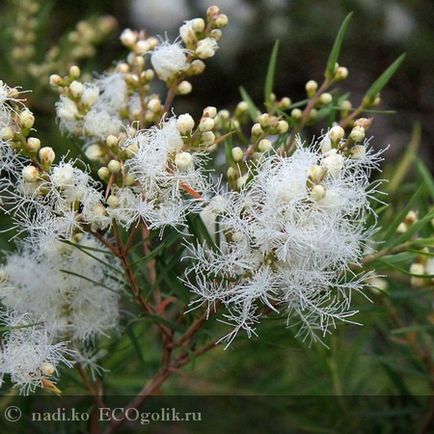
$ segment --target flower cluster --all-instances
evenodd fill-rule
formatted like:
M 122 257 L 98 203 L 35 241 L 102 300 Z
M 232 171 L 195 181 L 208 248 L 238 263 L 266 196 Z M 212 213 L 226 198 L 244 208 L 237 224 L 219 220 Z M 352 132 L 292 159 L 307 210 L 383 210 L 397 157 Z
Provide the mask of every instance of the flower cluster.
M 233 326 L 233 331 L 226 336 L 227 342 L 231 342 L 239 330 L 243 329 L 250 335 L 255 333 L 255 326 L 262 315 L 283 310 L 288 316 L 288 325 L 300 324 L 300 332 L 314 339 L 325 334 L 339 320 L 345 320 L 355 312 L 350 307 L 351 293 L 361 289 L 367 276 L 353 273 L 349 264 L 358 265 L 361 258 L 363 243 L 370 237 L 372 230 L 365 227 L 366 215 L 372 211 L 369 200 L 376 186 L 370 186 L 369 177 L 372 168 L 378 168 L 379 156 L 368 148 L 368 144 L 355 145 L 348 149 L 348 142 L 343 141 L 343 135 L 333 142 L 330 138 L 336 133 L 334 128 L 320 142 L 304 148 L 300 143 L 292 156 L 269 155 L 261 160 L 253 167 L 239 192 L 228 192 L 214 198 L 202 212 L 202 217 L 216 241 L 216 248 L 211 249 L 204 245 L 192 246 L 190 255 L 195 261 L 189 272 L 187 283 L 199 297 L 193 304 L 208 303 L 208 310 L 220 302 L 228 308 L 223 320 Z M 353 153 L 356 146 L 364 147 L 363 155 Z

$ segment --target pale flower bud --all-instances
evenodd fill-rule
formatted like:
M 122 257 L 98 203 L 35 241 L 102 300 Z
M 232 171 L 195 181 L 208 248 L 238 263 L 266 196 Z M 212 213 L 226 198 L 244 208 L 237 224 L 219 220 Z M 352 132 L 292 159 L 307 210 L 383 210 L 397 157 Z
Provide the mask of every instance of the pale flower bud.
M 355 142 L 360 142 L 364 140 L 365 136 L 365 132 L 364 128 L 359 126 L 355 126 L 350 133 L 349 138 Z
M 302 118 L 302 114 L 303 114 L 301 110 L 297 108 L 294 108 L 291 112 L 291 117 L 297 120 L 300 120 Z
M 189 94 L 192 90 L 192 86 L 191 83 L 185 80 L 178 85 L 177 89 L 177 93 L 180 95 L 185 95 Z
M 345 132 L 343 128 L 339 126 L 334 126 L 329 130 L 328 135 L 330 137 L 331 141 L 335 143 L 339 141 L 345 136 Z
M 417 275 L 423 276 L 425 274 L 425 270 L 423 264 L 417 263 L 413 263 L 410 267 L 410 273 Z M 424 286 L 426 282 L 425 279 L 419 277 L 413 276 L 412 276 L 410 280 L 411 285 L 415 287 L 420 287 Z
M 234 147 L 232 150 L 232 157 L 234 161 L 235 162 L 239 162 L 243 160 L 244 154 L 243 150 L 239 147 Z
M 216 107 L 212 106 L 207 106 L 203 111 L 203 117 L 215 118 L 217 114 L 217 110 Z
M 325 172 L 324 168 L 318 165 L 313 165 L 315 166 L 311 166 L 308 170 L 308 175 L 311 180 L 315 183 L 319 183 L 322 179 L 325 173 Z
M 402 234 L 406 232 L 407 232 L 408 228 L 406 224 L 403 222 L 401 222 L 398 226 L 396 230 L 396 232 Z
M 122 44 L 128 47 L 130 47 L 134 45 L 136 43 L 137 39 L 137 34 L 131 30 L 130 29 L 126 29 L 121 33 L 120 38 Z
M 108 147 L 112 148 L 118 145 L 118 141 L 119 141 L 117 137 L 113 135 L 109 135 L 106 139 L 106 143 Z
M 237 179 L 237 188 L 241 190 L 244 186 L 246 183 L 248 179 L 249 174 L 245 174 Z
M 50 166 L 53 162 L 55 158 L 55 154 L 54 150 L 50 147 L 44 147 L 39 150 L 39 158 L 41 162 L 44 166 Z
M 270 140 L 266 139 L 262 139 L 258 144 L 258 150 L 261 152 L 266 152 L 271 150 L 272 148 L 272 144 Z
M 217 28 L 222 28 L 226 26 L 227 26 L 229 21 L 227 16 L 224 14 L 220 14 L 215 21 L 215 24 Z
M 415 211 L 411 210 L 407 213 L 407 214 L 404 220 L 407 225 L 411 225 L 415 223 L 417 220 L 417 215 Z
M 117 208 L 119 206 L 120 202 L 118 198 L 119 197 L 113 196 L 115 195 L 110 195 L 107 199 L 107 204 L 112 208 Z
M 236 177 L 238 173 L 235 168 L 231 167 L 229 167 L 226 174 L 228 179 L 232 179 Z
M 109 171 L 113 174 L 116 174 L 120 172 L 121 170 L 121 163 L 117 160 L 110 160 L 107 166 Z
M 321 150 L 322 154 L 326 154 L 328 152 L 332 149 L 331 144 L 331 140 L 328 134 L 324 136 L 321 142 Z
M 96 144 L 92 144 L 85 150 L 85 154 L 88 159 L 91 160 L 99 160 L 103 155 L 103 151 L 100 145 Z
M 199 124 L 199 129 L 201 132 L 205 132 L 210 131 L 214 128 L 215 124 L 213 119 L 212 118 L 204 117 L 206 118 L 202 118 Z
M 202 143 L 206 146 L 210 146 L 214 143 L 215 139 L 215 134 L 211 131 L 206 132 L 202 133 L 201 137 Z
M 202 60 L 198 59 L 195 59 L 191 64 L 190 70 L 192 74 L 197 75 L 202 74 L 205 69 L 205 64 Z
M 243 101 L 239 102 L 236 108 L 236 111 L 240 113 L 243 113 L 247 111 L 249 106 L 247 102 Z
M 39 176 L 39 172 L 37 168 L 31 165 L 30 166 L 24 167 L 22 170 L 22 175 L 24 180 L 31 183 L 37 181 Z
M 317 82 L 313 80 L 309 80 L 305 85 L 305 87 L 306 91 L 309 97 L 313 96 L 316 92 L 318 88 L 318 84 Z
M 177 120 L 177 128 L 180 133 L 184 135 L 191 132 L 194 128 L 195 122 L 191 115 L 187 113 L 179 116 Z
M 252 127 L 252 129 L 251 131 L 254 136 L 260 136 L 264 133 L 262 129 L 260 124 L 259 123 L 255 123 Z
M 74 65 L 70 67 L 69 71 L 69 75 L 73 78 L 78 78 L 80 76 L 81 72 L 79 67 L 75 65 Z
M 62 81 L 62 78 L 57 74 L 52 74 L 51 76 L 50 74 L 49 81 L 50 85 L 55 86 L 59 86 Z
M 13 130 L 9 127 L 7 126 L 0 129 L 0 139 L 3 140 L 7 141 L 12 139 L 14 135 Z
M 280 120 L 278 123 L 276 128 L 278 133 L 281 134 L 283 134 L 287 132 L 289 128 L 289 124 L 285 121 L 284 120 Z
M 320 98 L 319 99 L 321 103 L 327 105 L 325 104 L 330 104 L 332 102 L 333 98 L 331 94 L 326 92 L 326 93 L 321 94 Z
M 162 106 L 160 100 L 157 98 L 152 98 L 148 103 L 148 107 L 151 111 L 155 113 L 161 110 Z
M 83 93 L 84 87 L 82 83 L 78 81 L 74 80 L 70 85 L 69 88 L 73 96 L 76 97 L 81 96 Z
M 175 155 L 175 164 L 179 170 L 184 171 L 186 171 L 193 167 L 193 156 L 188 152 L 181 152 Z
M 340 67 L 337 68 L 335 75 L 335 79 L 338 80 L 344 80 L 348 77 L 349 73 L 348 69 L 345 67 L 340 66 Z
M 326 193 L 324 187 L 321 185 L 315 185 L 312 189 L 310 194 L 313 200 L 317 201 L 322 199 L 324 198 Z
M 19 118 L 20 125 L 24 128 L 28 129 L 29 128 L 33 127 L 35 120 L 34 116 L 33 115 L 29 110 L 26 109 L 20 113 Z
M 106 167 L 103 167 L 99 168 L 97 173 L 99 178 L 104 181 L 106 181 L 109 179 L 110 173 L 109 169 Z
M 30 152 L 35 153 L 39 151 L 41 144 L 40 140 L 37 138 L 33 137 L 29 137 L 27 140 L 27 148 Z

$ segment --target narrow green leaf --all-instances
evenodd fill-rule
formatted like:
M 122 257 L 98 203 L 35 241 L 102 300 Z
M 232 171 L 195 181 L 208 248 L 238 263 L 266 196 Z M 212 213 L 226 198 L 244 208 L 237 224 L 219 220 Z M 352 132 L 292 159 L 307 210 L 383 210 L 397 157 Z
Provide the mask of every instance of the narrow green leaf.
M 273 47 L 267 71 L 264 89 L 264 100 L 266 104 L 271 104 L 271 94 L 273 93 L 275 73 L 279 46 L 279 40 L 276 40 Z
M 423 179 L 426 185 L 431 196 L 432 200 L 434 200 L 434 180 L 430 172 L 426 166 L 422 161 L 420 158 L 416 157 L 416 164 L 417 170 Z
M 396 72 L 406 57 L 406 53 L 404 53 L 396 59 L 380 76 L 370 87 L 365 94 L 365 98 L 369 100 L 369 101 L 373 101 L 375 98 L 389 81 Z
M 326 68 L 325 73 L 325 77 L 330 79 L 334 76 L 335 65 L 339 58 L 343 40 L 346 33 L 350 21 L 353 14 L 351 11 L 346 17 L 342 23 L 339 30 L 334 42 L 333 46 L 328 59 Z
M 140 344 L 134 332 L 132 325 L 130 325 L 130 326 L 126 328 L 126 332 L 139 359 L 142 363 L 144 365 L 146 364 L 146 360 L 143 354 L 143 352 Z
M 405 233 L 398 237 L 394 239 L 393 240 L 392 246 L 401 244 L 411 239 L 413 236 L 415 234 L 420 230 L 427 224 L 431 222 L 434 217 L 434 211 L 433 211 L 431 212 L 430 212 L 418 221 L 413 224 L 409 228 Z
M 255 122 L 260 112 L 258 108 L 257 108 L 252 99 L 245 89 L 242 86 L 239 88 L 242 99 L 248 104 L 248 111 L 252 121 Z

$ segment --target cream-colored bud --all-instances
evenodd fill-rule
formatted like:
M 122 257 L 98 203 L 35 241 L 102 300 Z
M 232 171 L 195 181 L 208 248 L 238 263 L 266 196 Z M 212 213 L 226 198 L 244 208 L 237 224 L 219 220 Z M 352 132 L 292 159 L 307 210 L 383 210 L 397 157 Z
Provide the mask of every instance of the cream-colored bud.
M 261 125 L 259 123 L 255 123 L 252 127 L 251 131 L 254 136 L 260 136 L 264 134 L 264 130 L 263 132 Z
M 218 29 L 213 29 L 212 31 L 211 29 L 210 36 L 211 38 L 217 41 L 220 41 L 222 38 L 223 34 L 222 30 Z
M 279 134 L 283 134 L 287 132 L 289 128 L 289 123 L 283 120 L 279 120 L 281 121 L 278 121 L 277 128 L 276 126 L 277 131 Z
M 258 146 L 258 150 L 261 152 L 266 152 L 270 151 L 273 147 L 271 141 L 267 139 L 263 139 L 259 141 Z
M 177 89 L 177 93 L 180 95 L 185 95 L 189 94 L 192 90 L 192 86 L 191 83 L 185 80 L 178 85 Z
M 262 128 L 265 128 L 270 125 L 270 116 L 268 113 L 264 113 L 260 115 L 259 115 L 257 119 L 257 120 Z
M 332 95 L 329 93 L 328 92 L 321 94 L 321 95 L 319 99 L 321 103 L 326 105 L 331 103 L 333 99 Z
M 332 149 L 331 144 L 331 140 L 328 134 L 324 136 L 321 142 L 321 150 L 322 154 L 326 154 L 328 152 Z
M 134 144 L 129 145 L 125 150 L 127 157 L 127 158 L 131 158 L 135 155 L 136 155 L 139 149 L 138 144 L 136 143 L 132 143 Z
M 155 113 L 159 112 L 162 108 L 162 106 L 160 100 L 157 98 L 152 98 L 148 103 L 148 107 L 151 111 Z
M 314 80 L 309 80 L 305 85 L 305 89 L 309 97 L 312 97 L 316 92 L 318 88 L 318 83 Z
M 232 150 L 232 157 L 234 162 L 239 162 L 243 160 L 244 154 L 243 150 L 239 147 L 234 147 Z
M 114 195 L 110 195 L 107 199 L 107 204 L 112 208 L 116 208 L 118 207 L 120 203 L 119 198 Z
M 325 174 L 325 169 L 322 167 L 318 165 L 313 165 L 315 166 L 311 166 L 308 170 L 308 175 L 311 180 L 315 183 L 319 183 L 321 181 Z
M 196 18 L 192 20 L 192 27 L 195 32 L 200 33 L 204 31 L 205 29 L 205 21 L 201 18 Z
M 352 108 L 352 104 L 350 100 L 344 100 L 340 105 L 340 109 L 343 110 L 350 110 Z
M 136 181 L 135 177 L 131 174 L 127 174 L 124 179 L 125 185 L 130 186 L 136 183 Z
M 227 16 L 224 14 L 220 14 L 215 21 L 215 23 L 216 27 L 221 28 L 227 26 L 229 21 Z
M 149 42 L 146 40 L 139 40 L 135 45 L 134 49 L 136 53 L 142 56 L 151 50 Z
M 222 119 L 223 120 L 228 120 L 230 117 L 230 112 L 227 110 L 220 110 L 218 113 L 218 118 Z
M 80 76 L 81 72 L 79 67 L 75 65 L 74 65 L 70 67 L 69 71 L 69 75 L 73 78 L 78 78 Z
M 116 174 L 120 172 L 122 167 L 120 162 L 117 160 L 110 160 L 107 166 L 109 170 L 112 174 Z
M 177 120 L 177 128 L 180 133 L 184 135 L 191 132 L 194 128 L 195 122 L 191 115 L 187 113 L 180 115 Z
M 211 118 L 205 117 L 203 118 L 202 118 L 199 124 L 199 129 L 201 132 L 205 132 L 210 131 L 214 128 L 215 124 L 213 119 Z
M 349 138 L 355 142 L 360 142 L 364 140 L 365 136 L 365 131 L 363 127 L 355 126 L 350 133 Z
M 14 135 L 13 130 L 9 127 L 7 126 L 0 129 L 0 139 L 6 141 L 10 140 L 12 139 Z
M 117 137 L 113 135 L 109 135 L 106 139 L 106 143 L 108 147 L 113 148 L 117 146 L 119 141 Z
M 41 162 L 44 166 L 50 166 L 53 162 L 55 158 L 55 154 L 54 150 L 50 147 L 46 146 L 48 147 L 44 147 L 39 150 L 39 158 Z
M 106 181 L 108 180 L 110 176 L 110 172 L 108 168 L 106 167 L 102 167 L 100 168 L 99 168 L 97 173 L 99 178 L 104 181 Z
M 301 119 L 303 114 L 301 110 L 297 108 L 294 108 L 291 112 L 291 117 L 296 120 L 300 120 Z
M 52 363 L 48 362 L 43 362 L 40 367 L 41 373 L 45 376 L 52 376 L 56 372 L 55 367 Z
M 408 226 L 403 222 L 401 222 L 398 226 L 396 230 L 396 232 L 402 234 L 406 232 L 407 232 L 408 228 Z
M 217 114 L 217 110 L 216 107 L 212 106 L 207 106 L 203 111 L 203 117 L 215 118 Z
M 366 150 L 365 146 L 361 145 L 356 145 L 351 148 L 351 158 L 355 160 L 360 160 L 364 158 L 366 154 Z
M 20 125 L 24 128 L 28 129 L 33 127 L 35 120 L 34 116 L 33 115 L 29 110 L 26 109 L 20 113 L 19 118 Z
M 27 182 L 34 182 L 38 180 L 39 176 L 39 172 L 37 168 L 31 165 L 27 166 L 22 169 L 22 173 L 23 179 Z
M 404 220 L 407 225 L 411 225 L 415 223 L 417 220 L 417 215 L 415 211 L 411 210 L 407 213 L 407 214 Z
M 317 201 L 323 199 L 325 196 L 326 192 L 323 186 L 321 185 L 315 185 L 312 189 L 310 194 L 313 200 Z
M 57 74 L 52 74 L 51 76 L 50 74 L 49 81 L 50 85 L 55 86 L 59 86 L 62 81 L 62 78 Z
M 232 179 L 237 177 L 238 173 L 236 169 L 232 167 L 229 167 L 227 170 L 227 177 L 228 179 Z
M 186 171 L 192 168 L 193 166 L 193 157 L 191 153 L 187 152 L 181 152 L 176 154 L 175 159 L 175 164 L 177 168 L 181 171 Z
M 323 159 L 322 165 L 327 171 L 331 176 L 336 177 L 339 175 L 344 165 L 345 159 L 341 154 L 337 153 L 336 149 L 333 149 L 327 153 Z
M 412 263 L 410 267 L 409 271 L 411 274 L 423 276 L 425 273 L 425 269 L 423 265 L 424 264 L 416 263 Z M 426 280 L 420 277 L 414 276 L 412 276 L 410 280 L 411 285 L 415 287 L 421 287 L 425 285 L 426 281 Z
M 339 126 L 334 126 L 329 130 L 328 135 L 332 142 L 336 143 L 342 139 L 345 135 L 345 132 L 343 128 Z
M 335 75 L 335 79 L 338 80 L 344 80 L 348 77 L 349 73 L 348 69 L 345 67 L 341 66 L 337 68 Z
M 243 101 L 242 101 L 238 103 L 236 108 L 237 112 L 242 113 L 246 112 L 248 110 L 249 106 L 247 102 Z
M 204 62 L 203 61 L 199 59 L 195 59 L 191 64 L 190 70 L 192 74 L 197 75 L 201 74 L 205 70 L 206 66 Z
M 74 97 L 78 97 L 82 95 L 83 93 L 84 88 L 82 83 L 78 81 L 74 80 L 70 85 L 69 88 L 71 92 Z
M 32 153 L 37 153 L 39 150 L 41 146 L 41 143 L 39 139 L 34 137 L 29 137 L 27 140 L 27 149 Z
M 136 43 L 137 39 L 137 34 L 130 29 L 126 29 L 121 33 L 120 38 L 122 44 L 128 47 L 131 47 Z
M 278 107 L 283 110 L 286 110 L 291 104 L 291 99 L 288 97 L 283 97 L 278 103 Z
M 202 143 L 206 146 L 210 146 L 214 144 L 215 139 L 215 135 L 212 131 L 209 131 L 202 133 L 201 138 Z
M 99 160 L 103 155 L 103 150 L 100 145 L 96 144 L 91 144 L 93 145 L 88 146 L 85 152 L 86 157 L 90 160 Z
M 197 47 L 195 52 L 196 56 L 202 59 L 206 59 L 214 56 L 215 53 L 218 47 L 216 40 L 213 38 L 208 37 L 204 39 L 203 39 L 198 42 Z

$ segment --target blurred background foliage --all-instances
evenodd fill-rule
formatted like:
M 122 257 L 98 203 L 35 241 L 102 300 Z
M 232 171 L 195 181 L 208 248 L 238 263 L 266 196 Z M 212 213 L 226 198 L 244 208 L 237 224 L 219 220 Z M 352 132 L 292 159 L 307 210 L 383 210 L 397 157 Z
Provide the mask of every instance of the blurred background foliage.
M 376 146 L 391 145 L 386 154 L 385 178 L 393 178 L 388 187 L 390 208 L 381 208 L 380 223 L 392 246 L 397 236 L 394 230 L 409 209 L 414 209 L 422 219 L 431 209 L 434 199 L 434 182 L 427 168 L 434 169 L 434 125 L 432 118 L 434 103 L 434 3 L 429 0 L 312 0 L 308 1 L 286 0 L 136 0 L 126 1 L 80 0 L 44 1 L 34 15 L 35 53 L 12 53 L 18 39 L 29 32 L 29 25 L 16 20 L 26 2 L 10 0 L 0 2 L 0 79 L 35 91 L 28 97 L 37 119 L 36 127 L 43 141 L 56 148 L 75 150 L 68 139 L 59 133 L 53 114 L 56 96 L 47 83 L 50 72 L 64 73 L 70 65 L 58 63 L 57 67 L 64 70 L 47 72 L 29 68 L 29 64 L 42 65 L 51 47 L 57 45 L 70 54 L 77 39 L 64 37 L 65 33 L 84 30 L 80 20 L 87 19 L 95 33 L 78 64 L 90 77 L 93 71 L 101 72 L 125 54 L 117 38 L 121 28 L 141 28 L 173 38 L 183 20 L 202 15 L 206 6 L 216 3 L 229 17 L 230 25 L 221 49 L 208 65 L 206 73 L 193 79 L 193 93 L 174 104 L 178 114 L 187 111 L 199 114 L 204 106 L 234 107 L 240 99 L 239 86 L 243 86 L 257 103 L 262 101 L 264 79 L 271 50 L 276 38 L 281 42 L 275 84 L 276 97 L 289 96 L 294 102 L 305 98 L 304 83 L 310 79 L 321 80 L 328 53 L 340 24 L 347 13 L 355 12 L 345 40 L 340 63 L 349 68 L 350 76 L 344 87 L 352 93 L 352 100 L 358 103 L 369 86 L 400 53 L 407 52 L 406 61 L 382 93 L 382 110 L 396 110 L 395 114 L 377 115 L 371 129 Z M 362 401 L 353 406 L 351 398 L 343 398 L 325 412 L 322 400 L 311 403 L 302 411 L 295 406 L 286 413 L 288 431 L 269 432 L 382 432 L 387 433 L 432 432 L 433 402 L 420 397 L 434 392 L 433 339 L 434 321 L 432 287 L 411 288 L 409 275 L 388 272 L 388 290 L 367 293 L 373 303 L 358 295 L 355 304 L 360 311 L 356 318 L 363 326 L 340 326 L 327 341 L 329 348 L 319 345 L 308 346 L 294 338 L 292 331 L 284 328 L 280 319 L 265 322 L 258 330 L 259 338 L 239 338 L 227 351 L 217 348 L 170 379 L 162 391 L 170 394 L 247 395 L 256 394 L 291 395 L 393 395 L 396 399 L 381 401 L 375 411 Z M 149 334 L 150 321 L 145 318 L 129 323 L 118 342 L 105 342 L 101 347 L 108 352 L 104 375 L 108 394 L 134 394 L 159 366 L 160 343 Z M 372 264 L 380 274 L 391 265 L 405 271 L 418 257 L 418 252 L 405 252 Z M 85 393 L 76 374 L 64 372 L 64 394 Z M 164 264 L 169 290 L 182 291 L 176 283 L 177 268 Z M 223 326 L 211 321 L 201 333 L 218 333 Z M 421 229 L 420 237 L 433 237 L 432 227 Z M 353 420 L 352 431 L 343 428 L 343 420 Z M 111 19 L 98 21 L 100 16 L 115 16 L 117 27 Z M 2 248 L 8 248 L 7 233 L 1 239 Z M 321 126 L 309 132 L 319 133 Z

